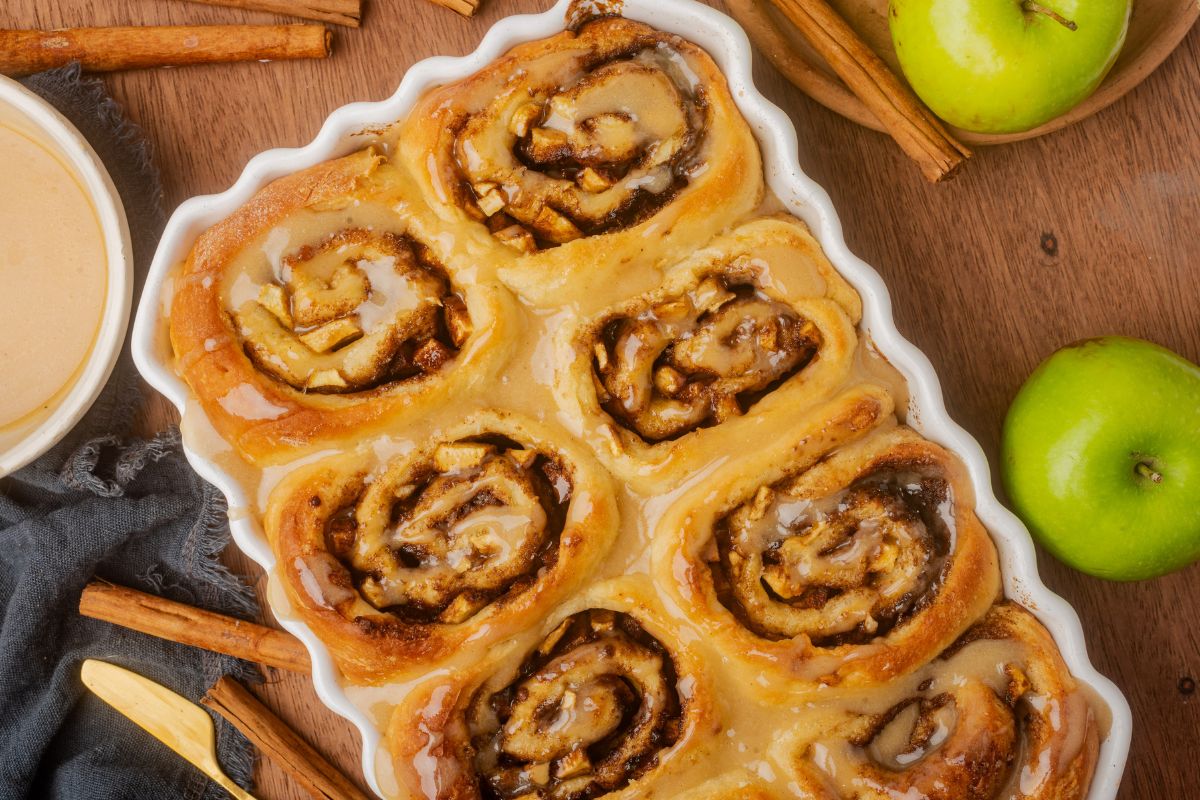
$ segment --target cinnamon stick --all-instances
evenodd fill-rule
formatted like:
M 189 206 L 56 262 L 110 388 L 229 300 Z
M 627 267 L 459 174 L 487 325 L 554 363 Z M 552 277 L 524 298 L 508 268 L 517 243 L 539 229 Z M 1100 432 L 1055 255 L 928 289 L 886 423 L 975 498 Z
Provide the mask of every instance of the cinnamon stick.
M 443 7 L 448 8 L 466 17 L 470 17 L 478 10 L 480 0 L 429 0 L 432 2 Z
M 285 632 L 197 608 L 150 594 L 100 581 L 94 581 L 86 586 L 80 598 L 79 610 L 82 615 L 102 620 L 157 637 L 296 672 L 310 673 L 309 655 L 300 641 Z
M 267 12 L 341 25 L 351 27 L 359 27 L 361 18 L 361 0 L 189 0 L 192 2 L 215 6 Z
M 953 137 L 941 122 L 862 40 L 836 11 L 824 0 L 770 0 L 796 27 L 810 44 L 829 64 L 834 71 L 874 114 L 906 153 L 916 161 L 927 179 L 939 181 L 952 176 L 972 152 Z
M 331 33 L 322 25 L 295 25 L 158 26 L 60 29 L 51 31 L 0 29 L 0 74 L 17 77 L 77 61 L 88 71 L 108 71 L 235 61 L 323 58 L 330 54 Z
M 237 681 L 227 676 L 221 678 L 209 691 L 202 703 L 225 718 L 247 737 L 261 752 L 281 767 L 304 789 L 313 797 L 331 800 L 367 800 L 367 796 L 344 775 Z

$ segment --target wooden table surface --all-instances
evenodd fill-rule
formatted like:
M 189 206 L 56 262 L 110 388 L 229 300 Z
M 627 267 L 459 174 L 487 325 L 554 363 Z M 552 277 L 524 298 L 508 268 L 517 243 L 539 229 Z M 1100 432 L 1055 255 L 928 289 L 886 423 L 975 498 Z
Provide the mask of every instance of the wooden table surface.
M 888 138 L 855 127 L 802 96 L 760 63 L 760 87 L 792 115 L 800 134 L 800 162 L 828 190 L 839 210 L 851 248 L 880 271 L 893 292 L 898 325 L 930 358 L 940 374 L 950 413 L 978 438 L 995 464 L 1001 421 L 1019 384 L 1040 359 L 1074 339 L 1111 332 L 1147 337 L 1200 361 L 1200 140 L 1199 27 L 1152 78 L 1111 108 L 1074 128 L 1037 140 L 980 152 L 954 183 L 928 186 Z M 337 29 L 334 56 L 327 61 L 199 67 L 113 75 L 106 83 L 151 140 L 164 181 L 168 209 L 194 194 L 220 191 L 233 182 L 250 156 L 268 147 L 301 145 L 314 137 L 327 113 L 346 102 L 387 97 L 410 64 L 429 55 L 467 53 L 494 20 L 514 12 L 543 10 L 551 0 L 486 0 L 480 16 L 470 21 L 421 0 L 369 0 L 362 30 Z M 1156 581 L 1127 585 L 1107 583 L 1075 573 L 1043 553 L 1039 559 L 1043 578 L 1080 611 L 1095 666 L 1122 686 L 1134 709 L 1135 732 L 1122 800 L 1171 800 L 1194 797 L 1200 784 L 1200 700 L 1190 693 L 1190 677 L 1200 678 L 1200 566 Z M 5 0 L 0 5 L 0 28 L 115 24 L 277 22 L 273 16 L 159 0 Z M 349 725 L 319 705 L 307 678 L 272 672 L 260 695 L 348 772 L 360 779 L 358 738 Z M 300 797 L 302 792 L 268 762 L 258 772 L 258 793 L 265 800 Z M 163 425 L 172 415 L 162 398 L 147 397 L 147 418 Z M 255 581 L 260 571 L 235 553 L 230 560 Z M 1042 247 L 1046 233 L 1057 239 L 1057 252 Z

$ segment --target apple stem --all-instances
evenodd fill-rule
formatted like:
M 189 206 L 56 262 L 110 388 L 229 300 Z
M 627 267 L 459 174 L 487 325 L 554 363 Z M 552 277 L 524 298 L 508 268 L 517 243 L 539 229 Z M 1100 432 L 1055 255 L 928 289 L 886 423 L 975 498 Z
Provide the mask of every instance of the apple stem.
M 1024 9 L 1029 12 L 1039 13 L 1047 16 L 1072 31 L 1077 31 L 1077 24 L 1073 21 L 1065 18 L 1053 10 L 1041 5 L 1033 0 L 1023 0 L 1022 4 Z
M 1135 465 L 1135 472 L 1142 477 L 1147 479 L 1157 484 L 1161 484 L 1163 480 L 1162 474 L 1157 471 L 1147 462 L 1141 461 Z

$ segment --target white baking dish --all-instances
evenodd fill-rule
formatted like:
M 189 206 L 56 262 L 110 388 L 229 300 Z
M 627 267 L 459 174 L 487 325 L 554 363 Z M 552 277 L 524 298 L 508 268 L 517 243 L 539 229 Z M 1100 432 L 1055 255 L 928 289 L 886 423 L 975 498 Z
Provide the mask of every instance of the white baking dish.
M 927 358 L 899 334 L 892 319 L 890 295 L 876 272 L 847 249 L 839 219 L 825 191 L 802 172 L 796 159 L 797 133 L 785 113 L 762 96 L 753 85 L 750 43 L 738 25 L 720 12 L 691 0 L 624 0 L 623 15 L 681 35 L 705 48 L 724 71 L 735 99 L 758 137 L 771 189 L 813 230 L 834 265 L 860 292 L 864 305 L 863 327 L 878 348 L 907 378 L 911 394 L 908 422 L 921 433 L 958 454 L 967 463 L 977 498 L 977 513 L 992 534 L 1001 556 L 1006 594 L 1032 610 L 1051 631 L 1074 675 L 1094 689 L 1112 711 L 1112 726 L 1102 748 L 1089 800 L 1111 800 L 1116 797 L 1131 738 L 1131 712 L 1122 692 L 1090 664 L 1079 619 L 1070 605 L 1047 589 L 1038 576 L 1033 546 L 1025 528 L 993 495 L 989 467 L 979 444 L 947 416 L 938 380 Z M 303 148 L 269 150 L 251 160 L 234 186 L 221 194 L 193 198 L 179 207 L 166 226 L 135 321 L 133 337 L 134 357 L 144 377 L 182 411 L 188 407 L 189 390 L 175 373 L 165 332 L 169 272 L 186 256 L 197 235 L 234 211 L 269 181 L 363 147 L 371 137 L 362 134 L 402 118 L 427 89 L 474 73 L 518 43 L 560 32 L 571 0 L 561 0 L 543 14 L 508 17 L 493 26 L 474 53 L 458 58 L 436 57 L 418 63 L 408 71 L 395 94 L 383 102 L 350 104 L 332 113 L 313 142 Z M 362 735 L 364 771 L 374 790 L 381 791 L 376 766 L 382 731 L 346 696 L 326 648 L 306 625 L 293 618 L 281 591 L 271 592 L 273 609 L 285 628 L 303 640 L 311 653 L 316 691 L 324 703 L 356 725 Z M 245 488 L 211 459 L 187 447 L 188 458 L 201 475 L 218 486 L 228 498 L 233 536 L 240 548 L 270 573 L 275 561 L 259 523 L 248 510 L 254 505 Z

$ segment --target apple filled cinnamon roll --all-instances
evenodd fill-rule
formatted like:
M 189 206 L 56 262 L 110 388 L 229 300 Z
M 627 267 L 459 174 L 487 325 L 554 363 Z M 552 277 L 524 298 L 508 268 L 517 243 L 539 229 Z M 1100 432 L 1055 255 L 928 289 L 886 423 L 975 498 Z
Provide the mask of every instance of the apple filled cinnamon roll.
M 872 686 L 906 674 L 935 656 L 981 616 L 1000 593 L 995 547 L 973 513 L 973 496 L 963 466 L 946 451 L 880 416 L 865 426 L 847 411 L 825 415 L 785 450 L 770 447 L 715 475 L 664 516 L 656 535 L 656 571 L 728 656 L 787 678 L 773 682 L 767 693 L 805 692 L 819 686 Z
M 178 277 L 169 330 L 178 366 L 220 434 L 251 460 L 269 461 L 315 443 L 375 429 L 469 382 L 483 379 L 501 351 L 503 289 L 458 282 L 433 238 L 419 232 L 408 215 L 414 193 L 402 174 L 371 149 L 275 181 L 239 211 L 201 235 Z
M 361 682 L 394 679 L 454 655 L 481 649 L 532 625 L 585 579 L 606 551 L 616 531 L 616 510 L 610 483 L 586 453 L 534 422 L 490 412 L 477 414 L 432 442 L 380 463 L 362 453 L 349 453 L 317 462 L 291 475 L 271 494 L 265 526 L 279 560 L 278 569 L 293 606 L 326 643 L 346 674 Z
M 698 759 L 714 729 L 710 687 L 700 661 L 657 610 L 651 591 L 631 579 L 619 579 L 594 587 L 554 613 L 533 638 L 484 663 L 418 689 L 396 712 L 388 736 L 398 778 L 412 797 L 427 800 L 511 800 L 537 798 L 545 800 L 622 799 L 644 797 L 670 773 Z
M 910 678 L 903 687 L 893 687 L 879 698 L 858 701 L 859 709 L 836 713 L 829 727 L 798 731 L 779 748 L 802 795 L 816 800 L 890 800 L 899 796 L 944 800 L 1082 800 L 1087 793 L 1102 731 L 1087 698 L 1070 674 L 1047 631 L 1026 610 L 1009 602 L 996 606 L 941 655 Z
M 402 158 L 421 184 L 439 218 L 460 230 L 461 245 L 473 258 L 482 253 L 508 262 L 500 270 L 502 278 L 530 300 L 558 299 L 622 276 L 632 260 L 649 266 L 689 243 L 701 242 L 755 208 L 763 191 L 758 145 L 733 102 L 723 76 L 706 53 L 681 38 L 617 16 L 590 21 L 578 29 L 519 46 L 476 75 L 433 91 L 421 101 L 399 133 Z
M 858 355 L 859 340 L 854 327 L 862 314 L 858 295 L 833 269 L 803 224 L 792 217 L 770 217 L 743 224 L 671 269 L 660 288 L 600 312 L 567 331 L 559 349 L 567 370 L 555 389 L 561 405 L 579 423 L 581 436 L 594 443 L 606 464 L 625 480 L 671 480 L 698 469 L 715 455 L 733 452 L 749 433 L 771 420 L 784 427 L 847 382 Z

